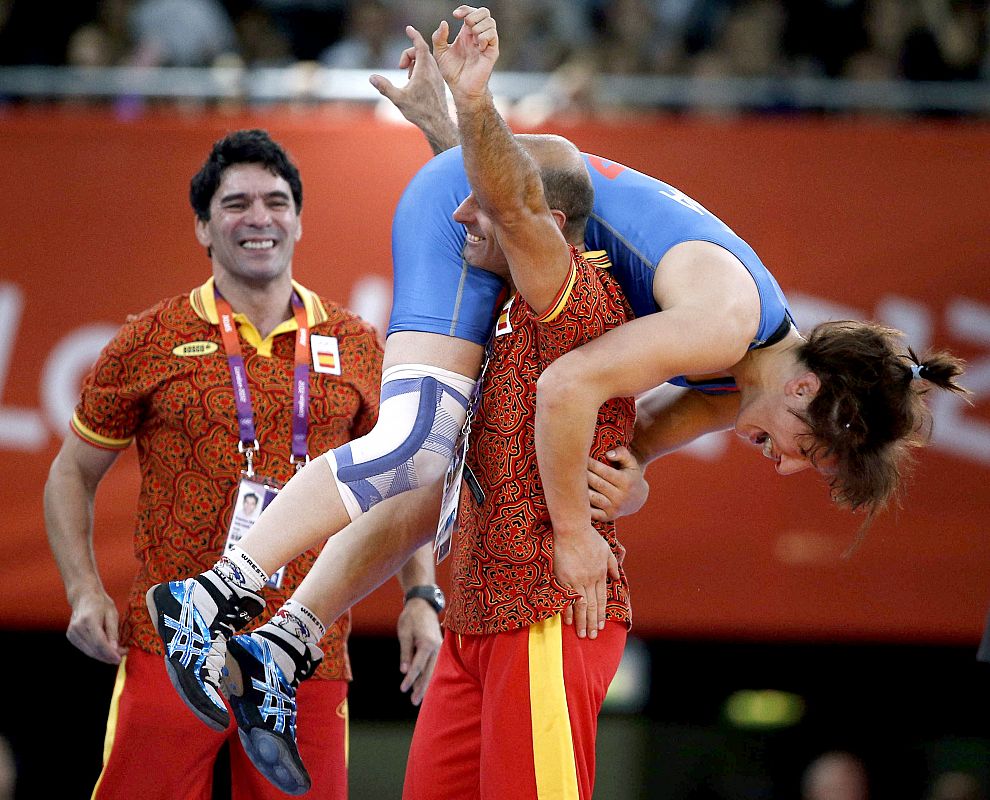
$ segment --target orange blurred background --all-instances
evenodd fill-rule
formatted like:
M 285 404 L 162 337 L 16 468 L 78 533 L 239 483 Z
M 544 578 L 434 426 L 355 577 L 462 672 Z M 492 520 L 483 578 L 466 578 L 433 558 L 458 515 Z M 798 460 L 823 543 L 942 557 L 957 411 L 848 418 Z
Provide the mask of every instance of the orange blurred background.
M 714 437 L 650 467 L 651 499 L 643 512 L 619 524 L 632 588 L 635 632 L 642 636 L 728 637 L 786 641 L 830 640 L 976 644 L 990 599 L 990 551 L 985 542 L 990 494 L 990 356 L 990 297 L 986 251 L 990 226 L 983 203 L 990 180 L 990 123 L 659 116 L 552 127 L 590 151 L 669 181 L 715 212 L 755 247 L 789 296 L 802 326 L 828 316 L 875 318 L 907 330 L 916 349 L 935 343 L 971 360 L 967 385 L 977 393 L 972 407 L 952 398 L 937 400 L 935 442 L 922 455 L 902 508 L 883 514 L 850 558 L 842 558 L 862 519 L 831 509 L 822 484 L 811 474 L 779 479 L 768 462 L 730 434 Z M 0 455 L 5 463 L 0 520 L 0 628 L 62 628 L 70 613 L 44 534 L 41 499 L 47 469 L 66 430 L 80 379 L 101 345 L 125 316 L 204 281 L 210 265 L 194 238 L 187 184 L 216 138 L 238 127 L 264 127 L 287 148 L 303 172 L 303 239 L 296 251 L 295 278 L 351 306 L 384 330 L 390 299 L 390 227 L 392 211 L 407 181 L 430 155 L 419 132 L 360 110 L 281 107 L 236 114 L 190 110 L 119 119 L 109 112 L 70 108 L 3 111 L 0 128 L 4 164 L 0 183 Z M 96 549 L 108 591 L 122 602 L 135 569 L 130 535 L 139 478 L 132 451 L 121 458 L 101 486 L 97 501 Z M 362 603 L 354 612 L 357 632 L 393 631 L 400 592 L 390 583 Z

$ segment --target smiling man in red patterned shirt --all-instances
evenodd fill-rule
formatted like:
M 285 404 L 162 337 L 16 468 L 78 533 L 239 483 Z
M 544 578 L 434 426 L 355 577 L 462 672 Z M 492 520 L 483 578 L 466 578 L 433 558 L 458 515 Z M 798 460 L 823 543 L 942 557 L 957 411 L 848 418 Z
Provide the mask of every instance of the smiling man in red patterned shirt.
M 301 233 L 302 186 L 298 169 L 264 130 L 236 131 L 216 143 L 190 188 L 197 236 L 211 260 L 213 276 L 203 285 L 127 319 L 86 378 L 71 430 L 52 466 L 44 497 L 48 535 L 73 609 L 67 638 L 88 656 L 119 666 L 109 717 L 103 767 L 94 798 L 148 797 L 209 798 L 217 752 L 229 740 L 233 799 L 285 797 L 251 766 L 233 727 L 215 723 L 208 731 L 187 709 L 171 687 L 162 656 L 164 649 L 144 602 L 149 587 L 174 575 L 206 570 L 249 529 L 257 515 L 247 499 L 253 496 L 264 506 L 308 457 L 368 432 L 377 420 L 382 353 L 375 331 L 353 313 L 292 281 L 292 257 Z M 319 639 L 326 656 L 301 692 L 305 708 L 298 725 L 299 746 L 310 766 L 313 798 L 340 800 L 347 798 L 346 748 L 349 614 L 345 613 Z M 139 563 L 119 632 L 116 607 L 102 586 L 92 549 L 92 509 L 98 484 L 119 454 L 135 442 L 142 476 L 133 544 Z M 440 638 L 437 614 L 419 600 L 406 605 L 399 625 L 406 658 L 430 664 Z M 261 593 L 275 610 L 292 594 L 318 556 L 316 547 L 280 568 Z M 434 582 L 429 547 L 402 570 L 406 588 Z M 183 639 L 186 653 L 206 657 L 192 635 Z M 250 598 L 260 612 L 261 595 Z M 217 714 L 227 714 L 218 696 Z

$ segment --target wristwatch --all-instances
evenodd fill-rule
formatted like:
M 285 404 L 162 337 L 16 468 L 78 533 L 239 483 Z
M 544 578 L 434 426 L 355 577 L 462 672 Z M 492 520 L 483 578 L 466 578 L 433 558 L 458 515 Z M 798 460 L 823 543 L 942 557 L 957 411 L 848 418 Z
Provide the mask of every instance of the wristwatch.
M 406 592 L 405 597 L 406 602 L 413 598 L 419 598 L 424 600 L 430 604 L 439 615 L 444 610 L 446 602 L 444 594 L 440 587 L 434 584 L 428 585 L 420 585 L 412 587 Z

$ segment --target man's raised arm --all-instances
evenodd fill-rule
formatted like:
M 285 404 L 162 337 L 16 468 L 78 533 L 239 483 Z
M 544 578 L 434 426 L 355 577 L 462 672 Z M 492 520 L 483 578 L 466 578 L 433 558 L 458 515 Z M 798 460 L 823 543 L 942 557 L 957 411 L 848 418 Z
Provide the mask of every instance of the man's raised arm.
M 450 88 L 456 107 L 465 168 L 474 195 L 466 203 L 465 213 L 469 216 L 475 212 L 472 203 L 490 220 L 515 287 L 538 313 L 543 311 L 553 302 L 570 268 L 570 253 L 565 239 L 546 201 L 539 169 L 531 157 L 519 144 L 495 108 L 488 82 L 498 55 L 498 37 L 495 23 L 487 9 L 460 5 L 453 14 L 464 22 L 453 43 L 448 43 L 449 28 L 445 20 L 433 34 L 433 53 L 444 79 Z M 486 230 L 467 221 L 469 247 L 485 238 Z

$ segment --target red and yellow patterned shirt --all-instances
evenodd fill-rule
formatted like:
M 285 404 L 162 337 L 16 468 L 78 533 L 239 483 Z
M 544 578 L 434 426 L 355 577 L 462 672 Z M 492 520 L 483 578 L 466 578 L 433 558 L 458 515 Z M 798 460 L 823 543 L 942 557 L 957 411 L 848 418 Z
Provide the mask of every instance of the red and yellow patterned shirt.
M 220 335 L 212 279 L 186 296 L 170 298 L 128 320 L 104 350 L 85 380 L 71 427 L 83 440 L 102 448 L 122 450 L 135 440 L 142 474 L 135 533 L 135 553 L 140 563 L 121 628 L 121 644 L 162 655 L 162 647 L 145 607 L 145 593 L 152 584 L 192 576 L 213 566 L 225 543 L 245 457 L 238 450 L 239 435 L 229 368 Z M 309 453 L 314 456 L 370 431 L 377 417 L 382 352 L 375 331 L 354 314 L 294 283 L 304 303 L 311 335 L 337 337 L 341 375 L 318 372 L 310 365 Z M 258 474 L 283 482 L 291 478 L 291 416 L 296 320 L 283 321 L 264 341 L 244 315 L 236 314 L 260 448 L 253 464 Z M 326 655 L 316 675 L 331 679 L 351 678 L 346 646 L 351 621 L 348 613 L 332 625 L 321 644 Z M 266 620 L 294 590 L 316 558 L 316 548 L 289 563 L 280 590 L 265 588 Z
M 473 423 L 468 461 L 486 495 L 480 507 L 468 490 L 463 492 L 451 579 L 452 589 L 444 626 L 461 634 L 492 634 L 525 627 L 558 614 L 571 600 L 553 576 L 553 535 L 537 464 L 534 439 L 536 384 L 541 372 L 559 356 L 621 324 L 632 316 L 617 283 L 607 270 L 609 260 L 601 251 L 573 257 L 571 272 L 551 310 L 538 316 L 517 293 L 506 305 L 498 321 L 481 401 Z M 604 461 L 606 452 L 631 440 L 635 418 L 634 398 L 611 399 L 600 410 L 591 456 Z M 625 573 L 617 582 L 609 580 L 606 618 L 630 623 L 631 615 Z M 618 557 L 619 547 L 614 523 L 593 523 Z

